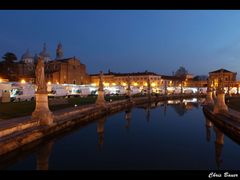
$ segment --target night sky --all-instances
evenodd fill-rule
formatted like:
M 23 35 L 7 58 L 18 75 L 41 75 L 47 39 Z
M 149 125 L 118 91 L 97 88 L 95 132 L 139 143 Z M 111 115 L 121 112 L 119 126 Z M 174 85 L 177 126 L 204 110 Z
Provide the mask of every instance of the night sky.
M 44 42 L 46 42 L 48 50 L 53 58 L 55 58 L 55 50 L 58 42 L 62 42 L 65 57 L 77 56 L 82 63 L 86 64 L 88 73 L 95 73 L 101 70 L 107 71 L 109 69 L 115 72 L 135 72 L 147 70 L 162 74 L 171 75 L 173 71 L 177 70 L 179 66 L 183 66 L 191 73 L 195 75 L 207 75 L 208 72 L 223 67 L 229 70 L 237 72 L 239 78 L 240 68 L 240 11 L 219 11 L 215 10 L 209 11 L 165 11 L 161 10 L 155 11 L 148 10 L 142 11 L 138 10 L 128 11 L 117 10 L 115 11 L 91 10 L 61 11 L 57 10 L 47 11 L 22 11 L 1 11 L 0 12 L 0 57 L 7 51 L 14 52 L 19 59 L 28 47 L 32 55 L 41 51 Z

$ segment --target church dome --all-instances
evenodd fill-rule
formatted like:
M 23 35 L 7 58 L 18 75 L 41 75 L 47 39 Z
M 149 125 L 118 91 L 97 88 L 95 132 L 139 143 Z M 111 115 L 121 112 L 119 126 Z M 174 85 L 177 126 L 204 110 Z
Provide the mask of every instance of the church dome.
M 27 50 L 24 54 L 23 54 L 21 59 L 23 60 L 26 59 L 33 58 L 30 53 L 28 49 Z

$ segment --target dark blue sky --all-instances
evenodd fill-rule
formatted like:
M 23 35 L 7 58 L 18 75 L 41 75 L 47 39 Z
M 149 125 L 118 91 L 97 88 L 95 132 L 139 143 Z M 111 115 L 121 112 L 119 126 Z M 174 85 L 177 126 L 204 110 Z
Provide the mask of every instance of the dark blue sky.
M 55 58 L 55 51 L 57 43 L 61 40 L 63 47 L 65 57 L 75 56 L 80 58 L 81 62 L 87 65 L 87 71 L 90 73 L 95 73 L 102 69 L 106 71 L 109 69 L 116 72 L 134 72 L 146 70 L 168 75 L 177 70 L 179 66 L 184 66 L 191 73 L 198 75 L 206 74 L 210 71 L 223 67 L 230 70 L 240 73 L 239 69 L 240 65 L 240 11 L 219 11 L 215 10 L 209 11 L 164 11 L 160 10 L 156 11 L 146 10 L 122 11 L 118 10 L 114 11 L 96 11 L 92 10 L 62 11 L 57 10 L 45 11 L 1 11 L 0 12 L 0 56 L 9 51 L 14 52 L 20 58 L 28 47 L 32 54 L 40 52 L 45 41 L 51 56 Z

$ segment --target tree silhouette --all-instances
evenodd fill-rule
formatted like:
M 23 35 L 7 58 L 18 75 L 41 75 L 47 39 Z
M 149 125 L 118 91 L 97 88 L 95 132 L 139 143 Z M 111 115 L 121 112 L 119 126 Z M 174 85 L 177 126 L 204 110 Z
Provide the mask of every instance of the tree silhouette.
M 179 66 L 181 67 L 176 71 L 175 76 L 180 77 L 186 76 L 188 73 L 188 72 L 183 66 Z
M 10 64 L 15 63 L 13 62 L 17 60 L 17 57 L 14 53 L 10 52 L 6 52 L 8 53 L 5 53 L 3 57 L 2 57 L 6 64 Z
M 3 57 L 2 56 L 3 60 L 2 62 L 1 60 L 0 68 L 1 66 L 0 70 L 1 68 L 0 72 L 3 76 L 11 81 L 16 81 L 18 79 L 17 74 L 17 63 L 15 63 L 13 62 L 17 60 L 17 58 L 15 54 L 11 52 L 6 52 L 8 53 L 5 53 Z

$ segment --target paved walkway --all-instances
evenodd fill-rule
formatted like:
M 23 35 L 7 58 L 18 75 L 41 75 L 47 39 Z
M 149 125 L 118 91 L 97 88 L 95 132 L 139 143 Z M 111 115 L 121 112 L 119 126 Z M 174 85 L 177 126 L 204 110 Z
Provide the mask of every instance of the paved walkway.
M 229 114 L 238 118 L 240 118 L 240 112 L 232 109 L 230 107 L 228 110 Z
M 23 116 L 25 117 L 21 117 L 9 119 L 2 119 L 0 122 L 0 130 L 3 129 L 4 129 L 16 126 L 20 124 L 23 124 L 27 122 L 31 121 L 31 116 Z

